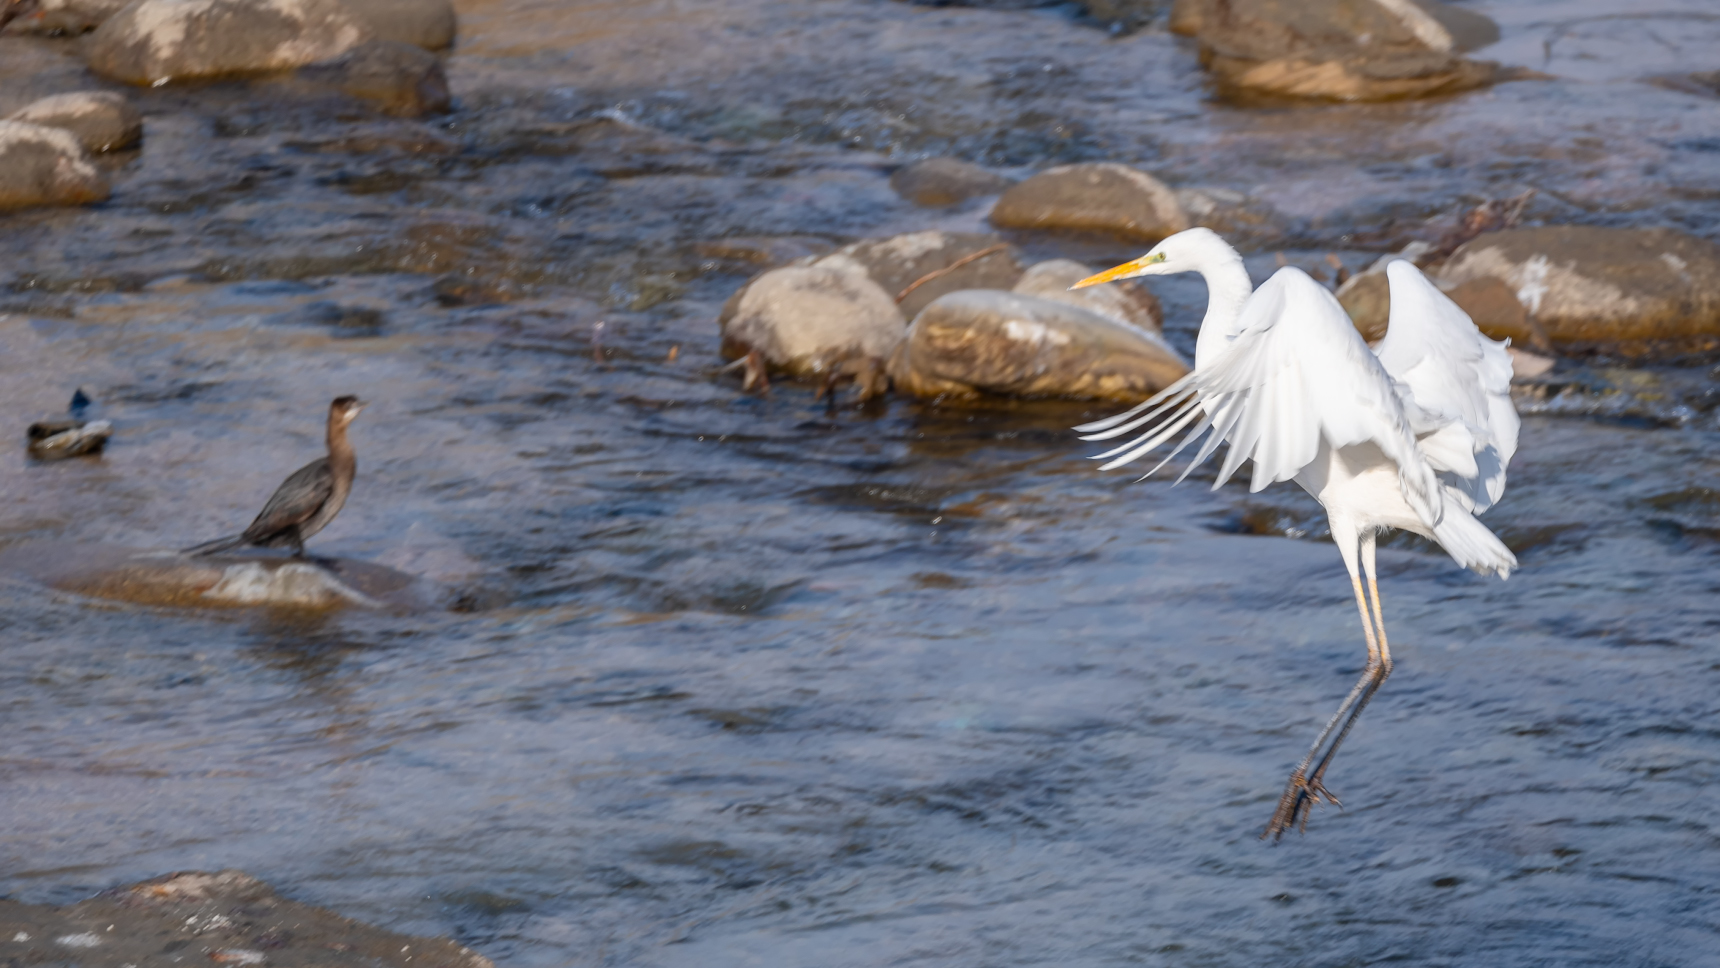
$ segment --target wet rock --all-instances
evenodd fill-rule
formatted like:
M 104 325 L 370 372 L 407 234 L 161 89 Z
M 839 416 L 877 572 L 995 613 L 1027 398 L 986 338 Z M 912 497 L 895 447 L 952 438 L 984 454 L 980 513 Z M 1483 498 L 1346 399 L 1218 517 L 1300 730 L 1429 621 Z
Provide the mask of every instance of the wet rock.
M 342 0 L 367 28 L 371 39 L 411 45 L 427 50 L 443 50 L 453 45 L 457 29 L 456 13 L 449 0 Z
M 1483 298 L 1502 303 L 1501 288 L 1514 295 L 1527 315 L 1520 336 L 1542 335 L 1550 346 L 1563 353 L 1601 352 L 1631 357 L 1708 354 L 1720 349 L 1720 245 L 1674 230 L 1563 226 L 1511 230 L 1484 235 L 1460 247 L 1439 271 L 1439 285 L 1478 303 Z
M 36 422 L 27 429 L 28 454 L 37 460 L 50 461 L 99 453 L 112 433 L 111 422 L 104 420 L 89 422 L 76 419 Z
M 6 25 L 5 33 L 46 35 L 47 36 L 66 35 L 74 36 L 90 31 L 124 7 L 131 0 L 37 0 L 19 13 L 16 19 Z
M 1078 306 L 1155 334 L 1161 333 L 1163 313 L 1160 303 L 1146 288 L 1130 280 L 1072 291 L 1068 288 L 1097 271 L 1074 260 L 1058 259 L 1038 263 L 1027 270 L 1014 288 L 1014 292 Z
M 799 377 L 821 376 L 851 359 L 887 357 L 904 336 L 905 320 L 892 298 L 854 260 L 844 259 L 774 269 L 756 278 L 729 300 L 719 319 L 722 336 L 722 355 L 727 359 L 740 359 L 757 352 L 771 367 Z
M 328 910 L 279 897 L 268 885 L 235 869 L 215 873 L 183 872 L 108 891 L 70 906 L 34 905 L 0 899 L 0 958 L 8 965 L 52 964 L 96 968 L 161 964 L 297 965 L 313 964 L 330 968 L 493 968 L 489 960 L 450 940 L 403 935 L 357 922 Z
M 957 204 L 974 197 L 999 193 L 1011 184 L 1009 179 L 969 162 L 954 158 L 942 157 L 928 159 L 905 166 L 894 173 L 890 180 L 891 187 L 902 197 L 918 205 L 929 207 L 943 207 Z
M 452 36 L 452 13 L 445 0 L 135 0 L 94 30 L 85 52 L 90 67 L 105 76 L 143 86 L 175 80 L 291 69 L 335 58 L 367 39 L 423 43 L 419 46 L 445 46 Z
M 385 113 L 400 117 L 418 117 L 450 111 L 451 100 L 445 72 L 439 58 L 421 47 L 394 41 L 371 41 L 360 44 L 334 60 L 309 66 L 298 72 L 301 78 L 314 84 L 338 90 L 349 96 L 372 102 Z
M 1142 241 L 1157 241 L 1191 226 L 1174 192 L 1150 175 L 1117 163 L 1084 163 L 1051 168 L 1006 190 L 989 216 L 992 223 L 1000 227 L 1031 229 L 1061 229 L 1107 232 Z
M 353 606 L 403 608 L 419 608 L 424 594 L 413 577 L 379 565 L 346 559 L 295 559 L 255 553 L 193 557 L 176 552 L 105 546 L 67 546 L 33 543 L 9 549 L 0 559 L 0 569 L 22 573 L 56 589 L 92 597 L 165 607 L 265 607 L 325 610 Z
M 1512 362 L 1513 380 L 1533 380 L 1550 372 L 1556 365 L 1556 359 L 1528 352 L 1512 346 L 1506 348 Z
M 89 152 L 103 152 L 132 147 L 141 140 L 143 129 L 141 115 L 123 95 L 111 92 L 83 91 L 51 96 L 33 102 L 6 119 L 70 131 Z
M 104 200 L 109 196 L 107 179 L 93 166 L 79 141 L 66 130 L 15 121 L 0 121 L 0 212 L 31 207 L 77 205 Z
M 1078 306 L 1022 294 L 983 290 L 966 290 L 945 295 L 921 312 L 890 362 L 889 371 L 897 391 L 924 398 L 973 399 L 988 394 L 1030 397 L 1069 397 L 1131 402 L 1143 400 L 1187 373 L 1187 364 L 1157 336 Z
M 1350 101 L 1381 101 L 1446 94 L 1482 86 L 1496 79 L 1498 65 L 1471 61 L 1460 56 L 1465 44 L 1485 44 L 1497 39 L 1497 28 L 1480 15 L 1413 0 L 1297 0 L 1205 0 L 1183 5 L 1175 21 L 1181 30 L 1193 30 L 1200 42 L 1202 61 L 1223 88 L 1238 92 L 1290 97 Z
M 898 303 L 904 319 L 910 319 L 940 295 L 962 289 L 981 288 L 1010 289 L 1022 275 L 1017 250 L 993 235 L 926 231 L 858 242 L 839 249 L 818 264 L 847 260 L 863 267 L 875 282 Z

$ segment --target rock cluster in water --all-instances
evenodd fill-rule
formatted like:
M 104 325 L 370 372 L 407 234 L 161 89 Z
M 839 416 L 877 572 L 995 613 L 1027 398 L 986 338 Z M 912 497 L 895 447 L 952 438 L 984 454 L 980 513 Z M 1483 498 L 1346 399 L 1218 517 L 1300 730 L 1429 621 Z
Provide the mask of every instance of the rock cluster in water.
M 402 935 L 346 918 L 332 911 L 280 897 L 268 885 L 238 870 L 214 872 L 183 872 L 108 891 L 69 906 L 35 905 L 0 899 L 0 963 L 11 965 L 47 964 L 96 968 L 162 964 L 292 965 L 311 964 L 333 968 L 493 968 L 490 960 L 448 939 Z
M 1162 314 L 1154 297 L 1133 284 L 1068 292 L 1067 287 L 1093 271 L 1071 260 L 1049 260 L 1022 271 L 1015 248 L 991 236 L 930 231 L 859 242 L 761 274 L 731 298 L 721 317 L 724 356 L 735 360 L 757 352 L 773 370 L 798 377 L 828 379 L 839 373 L 861 376 L 867 384 L 886 375 L 898 391 L 920 397 L 969 399 L 984 394 L 1138 400 L 1187 373 L 1187 366 L 1159 335 Z
M 1198 38 L 1202 62 L 1222 88 L 1236 93 L 1348 101 L 1379 101 L 1447 94 L 1482 86 L 1497 79 L 1498 66 L 1463 58 L 1462 53 L 1497 41 L 1498 27 L 1482 15 L 1431 0 L 1296 0 L 1178 0 L 1172 16 L 1172 29 Z

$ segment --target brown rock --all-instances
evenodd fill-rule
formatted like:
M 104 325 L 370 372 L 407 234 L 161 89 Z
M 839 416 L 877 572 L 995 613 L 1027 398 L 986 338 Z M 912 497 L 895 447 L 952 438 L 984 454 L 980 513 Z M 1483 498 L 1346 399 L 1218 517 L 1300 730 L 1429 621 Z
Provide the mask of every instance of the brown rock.
M 1466 61 L 1454 30 L 1470 43 L 1486 38 L 1485 26 L 1467 11 L 1447 11 L 1434 4 L 1399 0 L 1203 0 L 1182 15 L 1181 24 L 1197 26 L 1202 60 L 1222 87 L 1237 92 L 1289 97 L 1351 101 L 1380 101 L 1451 93 L 1492 83 L 1497 65 Z
M 1524 307 L 1513 290 L 1501 280 L 1491 277 L 1482 277 L 1462 283 L 1446 291 L 1446 295 L 1469 315 L 1481 332 L 1495 340 L 1509 339 L 1517 346 L 1545 348 L 1549 345 L 1545 333 L 1531 321 Z
M 954 205 L 974 197 L 999 193 L 1011 184 L 1009 179 L 966 161 L 954 158 L 941 157 L 919 161 L 901 168 L 891 176 L 890 184 L 899 195 L 915 204 L 927 207 L 940 207 Z
M 1338 300 L 1349 314 L 1358 331 L 1370 344 L 1384 338 L 1389 317 L 1389 283 L 1384 271 L 1367 271 L 1351 277 L 1336 293 Z
M 1510 230 L 1484 235 L 1458 248 L 1438 274 L 1441 286 L 1452 290 L 1493 278 L 1516 295 L 1532 323 L 1561 352 L 1601 351 L 1634 357 L 1711 352 L 1720 348 L 1720 245 L 1672 229 L 1621 229 L 1563 226 Z
M 359 21 L 368 27 L 369 37 L 378 40 L 406 44 L 429 50 L 443 50 L 453 45 L 457 27 L 456 14 L 449 0 L 342 0 Z
M 1198 35 L 1202 22 L 1202 10 L 1206 0 L 1174 0 L 1169 19 L 1168 29 L 1173 33 L 1192 37 Z
M 1130 325 L 1156 335 L 1162 332 L 1163 311 L 1159 301 L 1143 286 L 1131 280 L 1071 291 L 1069 287 L 1095 273 L 1094 269 L 1072 260 L 1058 259 L 1039 263 L 1028 269 L 1014 288 L 1014 292 L 1078 306 Z
M 440 58 L 421 47 L 393 41 L 370 41 L 356 46 L 335 60 L 305 67 L 298 74 L 313 83 L 334 88 L 350 96 L 371 102 L 386 113 L 400 117 L 417 117 L 449 111 L 451 102 L 447 81 Z
M 853 260 L 823 261 L 813 265 L 792 266 L 771 270 L 752 280 L 731 298 L 721 313 L 722 353 L 726 359 L 740 359 L 757 350 L 772 368 L 800 377 L 823 376 L 852 359 L 887 358 L 904 336 L 905 320 L 891 297 Z
M 912 318 L 940 295 L 962 289 L 987 288 L 1010 289 L 1022 275 L 1016 250 L 992 235 L 927 231 L 857 242 L 837 250 L 818 264 L 847 260 L 860 265 L 898 304 L 905 319 Z
M 10 115 L 7 120 L 36 124 L 68 131 L 90 152 L 106 152 L 131 147 L 141 140 L 143 127 L 141 114 L 121 94 L 96 91 L 80 91 L 43 98 Z
M 1132 402 L 1144 399 L 1188 373 L 1187 364 L 1156 336 L 1074 305 L 1020 294 L 983 290 L 966 290 L 945 295 L 920 313 L 890 363 L 889 371 L 897 391 L 925 398 L 974 399 L 986 393 L 1026 397 L 1067 397 Z
M 47 35 L 78 35 L 93 29 L 126 5 L 130 0 L 37 0 L 5 27 L 5 33 Z
M 0 212 L 31 207 L 76 205 L 105 200 L 110 190 L 106 179 L 91 163 L 82 146 L 71 133 L 61 129 L 14 121 L 0 121 Z
M 332 911 L 279 897 L 269 886 L 241 872 L 232 870 L 215 873 L 183 872 L 109 891 L 70 906 L 34 905 L 0 899 L 0 958 L 8 965 L 54 964 L 96 968 L 159 964 L 304 965 L 351 968 L 492 968 L 491 961 L 452 941 L 402 935 L 345 918 Z
M 1132 239 L 1155 242 L 1190 226 L 1174 192 L 1149 175 L 1118 163 L 1091 163 L 1053 167 L 1006 190 L 989 217 L 995 226 L 1028 229 L 1064 229 L 1113 233 Z

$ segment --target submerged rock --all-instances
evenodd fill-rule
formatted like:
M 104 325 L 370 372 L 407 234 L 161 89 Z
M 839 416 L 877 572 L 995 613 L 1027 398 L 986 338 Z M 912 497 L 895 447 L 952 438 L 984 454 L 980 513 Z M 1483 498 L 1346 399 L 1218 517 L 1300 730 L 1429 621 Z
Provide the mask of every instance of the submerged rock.
M 131 0 L 38 0 L 6 26 L 5 33 L 75 36 L 94 29 L 125 6 Z
M 1009 179 L 969 162 L 954 158 L 940 157 L 916 162 L 899 169 L 890 178 L 891 187 L 902 197 L 918 205 L 929 207 L 941 207 L 954 205 L 975 197 L 1001 192 L 1012 183 Z
M 723 357 L 736 360 L 756 351 L 773 368 L 801 378 L 825 374 L 851 359 L 886 357 L 902 339 L 906 322 L 891 296 L 872 279 L 860 264 L 846 259 L 770 270 L 752 281 L 729 300 L 720 317 Z
M 85 53 L 91 68 L 103 75 L 129 83 L 147 85 L 194 78 L 292 69 L 338 57 L 365 40 L 389 40 L 429 47 L 445 46 L 453 37 L 453 13 L 446 0 L 135 0 L 102 24 L 91 36 Z
M 382 566 L 346 559 L 297 559 L 259 554 L 241 554 L 193 557 L 172 551 L 148 550 L 99 545 L 73 547 L 35 542 L 0 554 L 0 568 L 22 573 L 60 590 L 88 596 L 154 606 L 183 607 L 260 606 L 323 610 L 352 606 L 406 608 L 419 607 L 422 597 L 415 578 Z
M 1203 0 L 1180 4 L 1172 19 L 1176 30 L 1194 33 L 1200 41 L 1202 62 L 1222 86 L 1239 92 L 1292 97 L 1349 101 L 1381 101 L 1451 93 L 1490 84 L 1498 73 L 1497 65 L 1467 60 L 1460 53 L 1470 45 L 1481 46 L 1498 39 L 1497 27 L 1481 15 L 1422 0 L 1303 0 L 1294 4 L 1276 0 Z
M 451 940 L 403 935 L 354 921 L 332 911 L 280 897 L 268 885 L 238 870 L 216 872 L 182 872 L 107 891 L 70 906 L 34 905 L 0 899 L 0 958 L 8 965 L 54 964 L 87 968 L 119 968 L 124 965 L 213 963 L 246 966 L 313 964 L 333 968 L 493 968 L 491 961 Z
M 1460 247 L 1439 271 L 1438 282 L 1456 298 L 1461 292 L 1470 305 L 1508 302 L 1501 293 L 1514 295 L 1525 315 L 1520 325 L 1504 310 L 1494 331 L 1532 344 L 1537 337 L 1561 353 L 1601 352 L 1631 357 L 1709 354 L 1720 349 L 1720 245 L 1674 230 L 1566 226 L 1510 230 L 1484 235 Z M 1504 330 L 1506 324 L 1519 327 L 1515 333 Z
M 142 116 L 126 98 L 115 92 L 81 91 L 47 97 L 31 103 L 6 119 L 70 131 L 89 152 L 107 152 L 132 147 L 141 140 L 143 131 Z
M 104 420 L 89 422 L 76 419 L 38 422 L 29 426 L 27 433 L 29 455 L 38 460 L 49 461 L 100 453 L 112 432 L 111 422 Z
M 334 60 L 308 66 L 298 73 L 302 79 L 372 103 L 386 113 L 401 117 L 416 117 L 447 112 L 452 105 L 448 85 L 440 58 L 421 47 L 394 41 L 369 41 L 355 47 Z
M 1027 397 L 1067 397 L 1132 402 L 1144 399 L 1188 373 L 1188 366 L 1168 345 L 1152 334 L 1075 305 L 1016 293 L 969 289 L 943 296 L 919 314 L 888 367 L 897 391 L 924 398 L 975 399 L 986 393 Z
M 1160 303 L 1146 288 L 1131 280 L 1070 291 L 1070 286 L 1094 274 L 1094 269 L 1073 260 L 1057 259 L 1038 263 L 1027 270 L 1013 289 L 1016 293 L 1052 300 L 1084 308 L 1154 334 L 1161 334 L 1163 313 Z
M 994 236 L 982 234 L 923 231 L 881 239 L 870 239 L 844 246 L 817 264 L 832 264 L 846 259 L 861 266 L 897 302 L 905 319 L 910 319 L 940 295 L 962 289 L 985 288 L 1009 289 L 1021 276 L 1017 250 Z
M 1084 163 L 1051 168 L 1006 190 L 994 208 L 989 220 L 999 227 L 1030 229 L 1060 229 L 1107 232 L 1138 240 L 1154 242 L 1191 226 L 1175 193 L 1150 175 L 1117 163 Z
M 76 137 L 65 130 L 16 121 L 0 121 L 0 212 L 31 207 L 77 205 L 104 200 L 110 195 L 107 180 L 93 165 Z

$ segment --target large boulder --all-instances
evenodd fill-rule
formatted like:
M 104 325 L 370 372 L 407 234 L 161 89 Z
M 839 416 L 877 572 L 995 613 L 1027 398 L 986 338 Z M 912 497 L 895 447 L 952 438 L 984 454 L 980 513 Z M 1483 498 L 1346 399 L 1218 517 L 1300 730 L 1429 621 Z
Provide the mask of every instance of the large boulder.
M 887 358 L 904 336 L 905 320 L 892 297 L 871 278 L 863 267 L 849 259 L 773 269 L 754 279 L 728 301 L 720 317 L 723 357 L 735 360 L 757 351 L 771 368 L 800 377 L 824 376 L 850 360 Z
M 976 288 L 1009 289 L 1021 276 L 1017 250 L 994 236 L 976 233 L 955 233 L 932 230 L 858 242 L 842 247 L 819 262 L 823 264 L 846 260 L 862 266 L 876 283 L 896 300 L 905 319 L 911 319 L 929 303 L 948 292 Z
M 142 115 L 121 94 L 98 91 L 80 91 L 43 98 L 10 115 L 6 120 L 24 122 L 69 131 L 89 152 L 105 152 L 132 147 L 142 139 Z
M 1025 397 L 1065 397 L 1131 402 L 1144 399 L 1188 373 L 1188 365 L 1157 336 L 1075 305 L 1011 292 L 968 290 L 948 294 L 921 311 L 890 362 L 889 373 L 898 391 L 924 398 L 973 399 L 989 394 Z
M 285 70 L 335 58 L 366 40 L 390 40 L 428 47 L 443 46 L 452 39 L 453 14 L 447 0 L 135 0 L 95 29 L 85 51 L 90 68 L 108 77 L 133 84 L 152 85 L 172 80 Z
M 1710 352 L 1720 347 L 1720 245 L 1671 229 L 1620 229 L 1574 226 L 1506 230 L 1484 235 L 1457 249 L 1439 272 L 1437 281 L 1448 291 L 1501 302 L 1500 291 L 1513 293 L 1525 313 L 1521 336 L 1539 335 L 1560 352 L 1601 352 L 1638 357 Z
M 1480 15 L 1434 3 L 1411 0 L 1200 0 L 1179 4 L 1172 21 L 1177 29 L 1192 32 L 1199 38 L 1202 61 L 1223 88 L 1239 93 L 1348 101 L 1379 101 L 1447 94 L 1490 84 L 1498 75 L 1497 65 L 1467 60 L 1460 55 L 1467 45 L 1482 45 L 1498 38 L 1497 28 Z
M 1058 229 L 1104 232 L 1152 243 L 1191 226 L 1175 192 L 1148 174 L 1118 163 L 1082 163 L 1051 168 L 1006 190 L 989 216 L 992 223 L 1000 227 L 1028 229 Z
M 104 200 L 110 195 L 107 180 L 91 162 L 79 141 L 69 131 L 16 121 L 0 121 L 0 212 L 31 207 L 77 205 Z
M 896 171 L 890 178 L 891 187 L 902 197 L 918 205 L 929 207 L 943 207 L 958 204 L 974 197 L 999 193 L 1012 184 L 1009 179 L 972 163 L 956 158 L 938 157 L 912 163 Z
M 1162 333 L 1163 310 L 1159 302 L 1146 288 L 1131 280 L 1125 280 L 1101 286 L 1094 286 L 1071 291 L 1070 286 L 1094 274 L 1095 270 L 1081 263 L 1066 259 L 1055 259 L 1039 263 L 1029 268 L 1012 290 L 1017 293 L 1078 306 L 1155 334 Z

